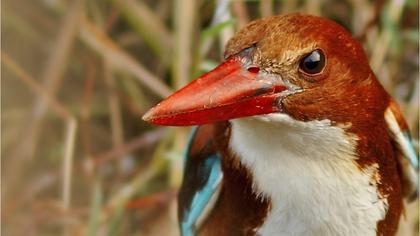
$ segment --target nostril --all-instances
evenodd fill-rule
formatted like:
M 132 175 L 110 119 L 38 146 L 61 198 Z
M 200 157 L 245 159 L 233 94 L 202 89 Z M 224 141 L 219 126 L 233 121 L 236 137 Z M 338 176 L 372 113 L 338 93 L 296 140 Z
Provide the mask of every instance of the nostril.
M 251 73 L 255 73 L 255 74 L 259 73 L 260 69 L 259 67 L 249 67 L 247 70 Z

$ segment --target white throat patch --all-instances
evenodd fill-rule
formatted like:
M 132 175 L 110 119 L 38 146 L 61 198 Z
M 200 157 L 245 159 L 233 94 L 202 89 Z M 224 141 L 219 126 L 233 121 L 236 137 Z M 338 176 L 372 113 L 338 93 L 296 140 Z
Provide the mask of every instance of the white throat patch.
M 324 236 L 333 235 L 376 235 L 377 222 L 385 217 L 387 209 L 387 199 L 381 199 L 376 189 L 378 166 L 373 165 L 363 171 L 359 169 L 354 161 L 356 157 L 355 150 L 357 137 L 346 135 L 343 127 L 331 126 L 330 120 L 303 122 L 295 120 L 284 114 L 272 114 L 233 120 L 230 147 L 240 158 L 242 163 L 249 169 L 253 176 L 255 193 L 265 195 L 271 199 L 272 207 L 264 224 L 256 231 L 262 235 L 320 235 Z

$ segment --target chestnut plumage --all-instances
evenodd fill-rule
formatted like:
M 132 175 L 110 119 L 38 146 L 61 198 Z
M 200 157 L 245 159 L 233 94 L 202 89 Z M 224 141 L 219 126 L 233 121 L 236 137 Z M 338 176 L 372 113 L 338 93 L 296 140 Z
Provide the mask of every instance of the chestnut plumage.
M 193 139 L 187 157 L 187 171 L 184 176 L 185 181 L 180 192 L 179 211 L 181 231 L 184 235 L 198 234 L 205 235 L 314 235 L 395 235 L 403 208 L 403 197 L 416 196 L 418 167 L 417 158 L 409 139 L 408 128 L 398 107 L 376 78 L 370 67 L 362 46 L 344 28 L 332 21 L 314 16 L 299 14 L 290 14 L 261 19 L 252 22 L 235 34 L 226 46 L 224 62 L 212 71 L 202 76 L 166 99 L 148 112 L 142 119 L 158 125 L 201 125 Z M 294 222 L 303 222 L 297 227 Z

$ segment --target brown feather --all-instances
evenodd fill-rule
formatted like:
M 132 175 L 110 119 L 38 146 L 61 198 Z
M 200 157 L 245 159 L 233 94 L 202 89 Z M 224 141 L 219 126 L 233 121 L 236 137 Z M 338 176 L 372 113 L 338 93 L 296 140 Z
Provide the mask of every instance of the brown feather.
M 373 74 L 361 44 L 354 39 L 345 29 L 334 22 L 319 17 L 295 14 L 265 18 L 251 23 L 239 32 L 228 42 L 225 57 L 231 56 L 254 44 L 253 63 L 268 71 L 281 74 L 282 79 L 290 81 L 304 89 L 304 92 L 289 96 L 280 101 L 284 112 L 298 120 L 304 121 L 330 119 L 334 124 L 348 126 L 348 132 L 356 135 L 359 139 L 357 145 L 358 156 L 357 163 L 361 170 L 366 168 L 375 163 L 379 165 L 378 189 L 382 197 L 387 199 L 389 207 L 385 218 L 379 222 L 377 231 L 379 235 L 393 235 L 397 230 L 402 208 L 401 177 L 396 159 L 396 153 L 387 132 L 387 128 L 384 118 L 384 113 L 390 102 L 390 97 Z M 299 74 L 297 70 L 299 59 L 303 52 L 309 52 L 316 48 L 322 49 L 328 61 L 321 75 L 310 77 Z
M 384 114 L 389 104 L 393 110 L 400 111 L 376 78 L 371 69 L 362 47 L 345 29 L 334 22 L 318 17 L 299 14 L 269 17 L 252 22 L 240 31 L 228 42 L 225 53 L 226 59 L 250 47 L 255 48 L 249 56 L 253 64 L 270 73 L 281 75 L 281 79 L 288 81 L 302 88 L 304 92 L 285 97 L 278 101 L 282 107 L 282 111 L 297 120 L 305 121 L 329 119 L 335 125 L 347 127 L 347 133 L 358 136 L 357 147 L 358 158 L 356 162 L 362 172 L 374 163 L 378 165 L 377 185 L 380 197 L 388 199 L 388 210 L 385 218 L 377 223 L 377 235 L 394 235 L 397 230 L 402 208 L 401 173 L 398 166 L 397 151 L 388 132 Z M 227 145 L 230 134 L 229 122 L 217 124 L 214 134 L 217 149 L 221 151 L 223 157 L 222 168 L 224 175 L 223 189 L 214 209 L 200 231 L 201 235 L 244 235 L 253 234 L 255 229 L 262 224 L 270 208 L 269 199 L 259 199 L 252 190 L 252 177 L 249 172 L 229 150 Z M 299 61 L 302 56 L 318 48 L 322 49 L 327 59 L 326 66 L 320 74 L 315 76 L 307 76 L 298 72 Z M 395 112 L 397 120 L 402 129 L 408 128 L 400 112 Z
M 222 169 L 224 173 L 222 190 L 219 199 L 210 215 L 202 227 L 198 235 L 211 236 L 215 235 L 220 236 L 243 235 L 255 235 L 256 229 L 261 226 L 270 208 L 269 200 L 255 195 L 252 188 L 252 177 L 247 169 L 241 165 L 239 161 L 229 150 L 227 145 L 230 137 L 230 126 L 228 122 L 216 124 L 215 138 L 218 148 L 222 153 L 223 158 L 222 165 Z

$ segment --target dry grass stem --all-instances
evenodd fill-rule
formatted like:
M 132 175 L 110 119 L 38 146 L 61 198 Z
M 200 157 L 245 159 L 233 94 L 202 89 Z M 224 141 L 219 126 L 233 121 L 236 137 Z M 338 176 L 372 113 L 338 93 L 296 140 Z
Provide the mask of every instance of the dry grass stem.
M 47 90 L 33 78 L 24 71 L 23 68 L 18 65 L 10 56 L 3 52 L 1 52 L 1 56 L 2 62 L 7 68 L 17 76 L 17 78 L 21 79 L 24 84 L 37 95 L 45 100 L 48 105 L 52 108 L 55 113 L 63 119 L 66 120 L 72 117 L 71 113 L 59 102 L 47 92 Z
M 61 30 L 58 35 L 58 37 L 51 50 L 53 52 L 47 60 L 42 78 L 45 90 L 49 96 L 55 96 L 60 84 L 67 65 L 68 65 L 67 61 L 75 40 L 77 33 L 80 16 L 83 11 L 84 0 L 75 0 L 70 4 L 68 12 L 62 23 Z M 34 119 L 30 128 L 28 137 L 34 142 L 38 141 L 39 130 L 42 129 L 42 122 L 48 107 L 43 95 L 36 99 L 34 106 L 33 115 Z
M 113 65 L 113 66 L 131 73 L 144 85 L 161 97 L 165 97 L 171 94 L 171 89 L 166 85 L 158 78 L 150 72 L 143 66 L 137 62 L 134 58 L 125 52 L 107 36 L 97 27 L 85 19 L 83 21 L 80 33 L 81 39 L 89 46 L 102 56 L 108 59 Z
M 228 21 L 232 19 L 232 16 L 230 12 L 230 4 L 229 0 L 217 0 L 216 3 L 216 7 L 215 14 L 219 20 L 219 22 L 224 22 Z M 233 36 L 234 32 L 234 31 L 233 27 L 225 27 L 220 33 L 219 37 L 220 45 L 221 45 L 220 50 L 220 54 L 223 55 L 224 49 L 224 45 L 226 45 L 227 41 Z
M 144 134 L 125 143 L 115 147 L 112 149 L 103 153 L 94 156 L 93 161 L 95 166 L 99 165 L 105 162 L 112 160 L 128 153 L 150 145 L 156 142 L 164 136 L 167 132 L 167 130 L 163 128 L 158 129 L 148 132 L 144 133 Z
M 243 0 L 234 0 L 236 1 L 232 1 L 232 11 L 234 15 L 237 20 L 237 28 L 241 28 L 245 26 L 249 21 L 249 15 L 246 4 L 245 4 Z
M 119 98 L 117 95 L 116 90 L 117 90 L 113 73 L 112 66 L 106 57 L 104 60 L 104 73 L 105 81 L 109 90 L 108 94 L 110 115 L 110 120 L 111 132 L 112 142 L 114 147 L 122 145 L 124 142 L 124 137 L 120 103 Z
M 261 0 L 259 5 L 260 7 L 260 9 L 261 17 L 265 17 L 273 15 L 273 0 Z
M 196 0 L 175 0 L 175 22 L 176 40 L 175 38 L 176 46 L 174 49 L 174 74 L 175 72 L 174 81 L 174 87 L 179 88 L 183 86 L 189 82 L 190 78 L 191 69 L 192 61 L 192 56 L 191 45 L 193 45 L 192 37 L 194 32 L 196 15 Z
M 186 0 L 112 0 L 108 1 L 62 0 L 27 1 L 23 0 L 4 0 L 2 4 L 1 71 L 3 76 L 0 102 L 3 108 L 1 113 L 2 179 L 2 233 L 6 235 L 101 235 L 105 236 L 126 235 L 178 235 L 176 195 L 182 182 L 189 127 L 170 128 L 151 125 L 141 120 L 141 116 L 151 107 L 193 79 L 214 68 L 222 61 L 226 43 L 235 32 L 253 20 L 266 16 L 298 12 L 323 16 L 336 21 L 345 27 L 362 43 L 376 76 L 401 107 L 412 134 L 414 147 L 418 153 L 419 127 L 419 44 L 419 2 L 411 0 L 353 0 L 349 1 L 331 0 L 218 0 L 208 1 Z M 415 229 L 419 225 L 418 202 L 405 206 L 407 221 L 401 221 L 399 235 L 419 235 Z
M 68 211 L 70 209 L 71 197 L 71 185 L 72 181 L 74 156 L 74 150 L 76 137 L 77 125 L 77 121 L 71 117 L 66 123 L 66 128 L 64 140 L 64 144 L 65 144 L 63 152 L 63 169 L 62 173 L 63 173 L 62 196 L 62 206 L 64 211 Z
M 141 1 L 127 0 L 114 0 L 114 2 L 122 11 L 126 17 L 131 23 L 136 30 L 158 54 L 162 58 L 165 60 L 167 59 L 168 55 L 172 50 L 172 46 L 173 42 L 172 35 L 163 23 L 161 19 L 147 6 L 147 4 Z
M 382 30 L 372 51 L 372 55 L 370 59 L 370 64 L 373 71 L 378 72 L 382 66 L 388 51 L 390 42 L 391 41 L 392 33 L 388 27 Z M 396 24 L 398 23 L 401 17 L 405 2 L 404 0 L 393 0 L 388 3 L 390 5 L 386 8 L 387 12 L 386 13 L 391 21 Z

